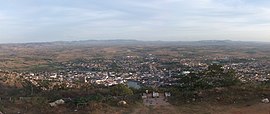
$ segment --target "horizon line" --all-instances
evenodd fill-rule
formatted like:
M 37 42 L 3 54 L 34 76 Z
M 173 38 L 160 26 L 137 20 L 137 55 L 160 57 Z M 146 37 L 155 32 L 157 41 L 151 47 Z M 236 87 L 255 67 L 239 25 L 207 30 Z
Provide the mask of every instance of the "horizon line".
M 21 42 L 0 42 L 1 46 L 3 44 L 24 44 L 41 43 L 47 43 L 64 42 L 75 42 L 92 41 L 130 41 L 147 42 L 196 42 L 209 41 L 207 42 L 214 41 L 224 41 L 237 42 L 241 42 L 258 43 L 270 43 L 269 41 L 255 41 L 245 40 L 247 41 L 241 40 L 233 40 L 227 39 L 215 40 L 211 39 L 207 40 L 146 40 L 130 39 L 87 39 L 85 40 L 63 40 L 47 41 L 37 41 Z

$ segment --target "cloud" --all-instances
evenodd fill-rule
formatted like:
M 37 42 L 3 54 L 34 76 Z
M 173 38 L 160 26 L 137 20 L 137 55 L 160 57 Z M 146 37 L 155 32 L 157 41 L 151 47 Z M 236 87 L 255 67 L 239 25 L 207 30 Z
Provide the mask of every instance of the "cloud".
M 270 41 L 268 37 L 270 34 L 266 31 L 270 29 L 270 5 L 268 1 L 264 0 L 255 2 L 251 0 L 128 0 L 100 1 L 88 0 L 90 1 L 76 1 L 70 0 L 58 2 L 47 0 L 36 1 L 26 0 L 26 2 L 18 2 L 2 1 L 0 12 L 0 30 L 1 40 L 5 37 L 7 42 L 12 40 L 25 41 L 70 40 L 78 40 L 75 38 L 86 39 L 96 39 L 125 38 L 144 40 L 191 40 L 214 39 L 240 39 L 247 38 L 256 40 L 260 37 L 262 38 L 258 40 Z

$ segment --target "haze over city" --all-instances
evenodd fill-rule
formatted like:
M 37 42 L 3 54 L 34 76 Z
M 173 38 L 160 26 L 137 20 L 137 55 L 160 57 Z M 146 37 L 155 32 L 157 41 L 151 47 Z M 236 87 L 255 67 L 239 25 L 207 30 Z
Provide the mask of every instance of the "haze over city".
M 0 43 L 27 42 L 63 41 L 84 40 L 132 39 L 152 41 L 155 40 L 178 41 L 216 40 L 264 41 L 269 42 L 270 31 L 270 1 L 266 0 L 127 0 L 106 0 L 75 0 L 57 0 L 0 0 Z

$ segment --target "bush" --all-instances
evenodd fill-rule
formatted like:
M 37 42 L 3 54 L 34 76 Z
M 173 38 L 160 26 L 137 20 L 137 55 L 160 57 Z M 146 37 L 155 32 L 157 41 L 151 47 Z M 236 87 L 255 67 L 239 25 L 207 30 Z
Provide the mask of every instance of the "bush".
M 112 95 L 117 96 L 124 96 L 133 95 L 133 91 L 129 88 L 126 86 L 122 84 L 117 84 L 119 85 L 114 86 L 110 89 L 110 93 L 111 91 Z

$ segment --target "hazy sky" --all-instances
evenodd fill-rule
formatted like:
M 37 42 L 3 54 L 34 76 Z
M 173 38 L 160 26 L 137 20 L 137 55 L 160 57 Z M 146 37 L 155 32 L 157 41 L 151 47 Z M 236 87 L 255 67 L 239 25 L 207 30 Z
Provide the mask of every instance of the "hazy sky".
M 30 42 L 49 41 L 70 40 L 107 39 L 126 39 L 149 40 L 177 40 L 181 41 L 200 40 L 236 40 L 259 41 L 266 41 L 270 42 L 270 0 L 0 0 L 0 43 L 13 42 Z

